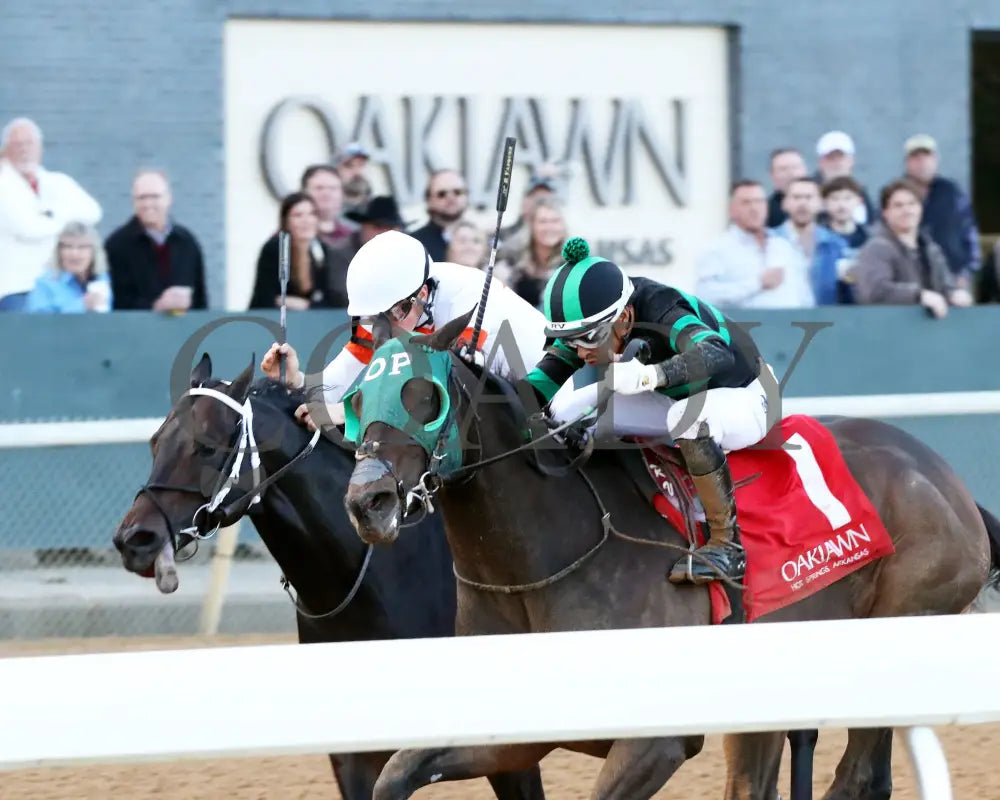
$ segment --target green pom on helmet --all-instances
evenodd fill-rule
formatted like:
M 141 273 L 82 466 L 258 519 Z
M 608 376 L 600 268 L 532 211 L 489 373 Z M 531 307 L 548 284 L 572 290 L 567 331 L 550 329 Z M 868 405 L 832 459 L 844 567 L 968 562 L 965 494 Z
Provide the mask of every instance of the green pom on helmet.
M 562 251 L 562 255 L 565 261 L 570 265 L 578 263 L 589 257 L 590 253 L 589 245 L 586 240 L 580 237 L 574 237 L 567 240 L 564 245 Z
M 597 338 L 601 331 L 607 330 L 627 304 L 633 292 L 633 284 L 619 266 L 605 258 L 591 255 L 589 244 L 582 237 L 573 237 L 565 242 L 561 253 L 566 263 L 552 274 L 543 293 L 542 311 L 549 323 L 545 330 L 546 336 L 554 338 L 575 337 L 593 331 Z

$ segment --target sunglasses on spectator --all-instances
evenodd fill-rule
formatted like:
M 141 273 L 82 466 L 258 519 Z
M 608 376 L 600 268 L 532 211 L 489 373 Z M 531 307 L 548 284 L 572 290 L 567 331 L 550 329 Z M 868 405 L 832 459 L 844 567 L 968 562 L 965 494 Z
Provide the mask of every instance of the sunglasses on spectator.
M 439 199 L 442 199 L 446 197 L 450 194 L 456 197 L 464 196 L 467 192 L 467 188 L 455 188 L 451 189 L 441 189 L 434 192 L 434 196 Z

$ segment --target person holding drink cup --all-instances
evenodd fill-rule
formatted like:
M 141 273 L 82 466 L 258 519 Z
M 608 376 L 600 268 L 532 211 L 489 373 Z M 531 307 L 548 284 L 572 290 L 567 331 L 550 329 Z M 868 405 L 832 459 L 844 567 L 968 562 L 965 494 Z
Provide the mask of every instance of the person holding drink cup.
M 80 222 L 70 222 L 63 229 L 58 238 L 50 269 L 40 276 L 26 299 L 25 311 L 59 313 L 106 312 L 111 310 L 112 296 L 105 253 L 95 228 Z

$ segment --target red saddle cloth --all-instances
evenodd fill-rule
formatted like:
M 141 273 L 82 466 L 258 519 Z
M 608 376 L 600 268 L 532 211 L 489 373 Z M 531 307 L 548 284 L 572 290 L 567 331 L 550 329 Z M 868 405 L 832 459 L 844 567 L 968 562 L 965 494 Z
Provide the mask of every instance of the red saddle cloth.
M 743 608 L 748 622 L 811 595 L 878 558 L 893 553 L 895 548 L 874 506 L 851 475 L 831 431 L 806 415 L 793 415 L 783 419 L 779 430 L 768 436 L 769 447 L 732 452 L 727 455 L 734 483 L 738 518 L 747 560 Z M 700 545 L 705 540 L 705 526 L 687 522 L 692 510 L 683 498 L 697 495 L 690 477 L 667 456 L 661 458 L 659 446 L 641 448 L 648 472 L 661 490 L 652 496 L 655 509 L 689 539 L 696 528 Z M 721 623 L 732 611 L 721 582 L 711 582 L 710 587 L 713 623 Z M 704 515 L 699 502 L 693 510 L 694 519 L 702 524 Z

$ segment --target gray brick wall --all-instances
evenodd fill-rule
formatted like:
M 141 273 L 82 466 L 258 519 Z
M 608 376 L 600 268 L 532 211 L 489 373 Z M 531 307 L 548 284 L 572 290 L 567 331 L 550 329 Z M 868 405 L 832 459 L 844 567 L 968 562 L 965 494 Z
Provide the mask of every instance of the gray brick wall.
M 811 154 L 820 133 L 836 126 L 851 132 L 859 149 L 857 174 L 875 196 L 880 185 L 900 171 L 902 140 L 919 129 L 933 133 L 942 147 L 943 169 L 968 186 L 970 149 L 968 88 L 970 28 L 1000 28 L 1000 4 L 993 0 L 840 0 L 696 0 L 590 0 L 535 0 L 521 4 L 499 4 L 492 0 L 368 0 L 363 10 L 343 0 L 163 0 L 155 4 L 100 0 L 84 4 L 62 0 L 5 0 L 0 22 L 0 121 L 22 113 L 34 117 L 46 133 L 46 163 L 71 173 L 99 198 L 106 212 L 101 231 L 106 234 L 130 215 L 128 188 L 132 171 L 145 164 L 161 165 L 173 175 L 176 216 L 203 241 L 210 273 L 210 299 L 215 307 L 223 302 L 222 36 L 227 16 L 331 18 L 722 24 L 737 27 L 739 97 L 734 168 L 743 174 L 766 179 L 767 153 L 776 145 L 796 145 Z M 503 49 L 497 48 L 497 69 L 503 69 Z

